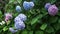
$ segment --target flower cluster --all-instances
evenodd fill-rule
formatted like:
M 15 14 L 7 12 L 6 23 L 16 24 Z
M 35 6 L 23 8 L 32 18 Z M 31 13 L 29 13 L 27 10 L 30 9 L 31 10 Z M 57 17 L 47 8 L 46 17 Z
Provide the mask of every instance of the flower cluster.
M 26 15 L 22 14 L 19 14 L 14 20 L 15 24 L 14 25 L 16 29 L 15 31 L 13 28 L 8 29 L 13 33 L 18 31 L 19 30 L 23 30 L 25 27 L 24 20 L 25 22 L 27 18 Z M 17 31 L 16 31 L 16 30 L 17 30 Z
M 19 30 L 23 30 L 25 27 L 24 21 L 28 20 L 27 19 L 27 16 L 23 14 L 19 14 L 14 20 L 15 24 L 14 25 L 16 29 L 16 30 L 12 28 L 9 28 L 9 30 L 13 33 L 17 32 Z M 51 5 L 50 3 L 46 3 L 45 5 L 45 9 L 48 10 L 49 15 L 54 16 L 58 13 L 58 7 L 57 9 L 56 5 Z M 34 6 L 34 2 L 31 2 L 35 0 L 33 0 L 30 2 L 24 1 L 23 4 L 23 8 L 26 10 L 32 9 Z M 8 13 L 6 14 L 5 15 L 5 20 L 6 22 L 10 19 L 12 18 L 12 14 Z M 20 6 L 16 6 L 16 10 L 17 12 L 21 12 L 22 10 Z
M 20 21 L 15 23 L 15 28 L 18 30 L 22 30 L 26 27 L 25 26 L 24 22 L 20 20 Z
M 13 33 L 17 32 L 19 30 L 14 30 L 14 29 L 10 27 L 9 30 Z
M 23 6 L 25 10 L 29 10 L 30 9 L 33 7 L 34 7 L 34 3 L 32 2 L 30 2 L 24 1 Z
M 5 15 L 5 19 L 6 23 L 9 19 L 12 19 L 12 14 L 10 13 L 6 13 Z
M 58 13 L 58 7 L 57 9 L 56 5 L 51 5 L 50 3 L 46 3 L 45 8 L 46 9 L 48 10 L 49 15 L 54 16 Z
M 51 5 L 53 6 L 49 7 L 48 12 L 50 15 L 55 16 L 58 12 L 58 7 L 57 9 L 56 5 Z
M 23 21 L 25 21 L 27 19 L 26 15 L 22 14 L 20 14 L 14 19 L 15 23 L 15 28 L 19 30 L 21 30 L 25 28 L 25 25 Z
M 50 3 L 46 3 L 45 5 L 45 9 L 48 10 L 48 8 L 52 5 Z
M 20 6 L 16 6 L 16 10 L 17 12 L 21 12 L 21 7 Z

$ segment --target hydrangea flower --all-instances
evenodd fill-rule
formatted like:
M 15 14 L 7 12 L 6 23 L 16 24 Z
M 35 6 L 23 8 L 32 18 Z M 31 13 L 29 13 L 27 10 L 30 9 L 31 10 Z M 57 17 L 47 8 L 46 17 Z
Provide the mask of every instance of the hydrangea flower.
M 48 8 L 52 5 L 50 3 L 46 3 L 45 5 L 45 9 L 48 10 Z
M 13 33 L 17 32 L 19 30 L 14 30 L 13 28 L 9 28 L 9 32 L 10 31 Z
M 28 3 L 30 4 L 30 7 L 34 7 L 34 3 L 32 2 Z
M 5 19 L 6 23 L 9 19 L 12 19 L 12 14 L 10 13 L 6 13 L 5 15 Z
M 20 6 L 16 6 L 16 10 L 17 12 L 21 12 L 21 7 Z
M 23 6 L 25 10 L 29 10 L 30 9 L 33 7 L 34 7 L 34 3 L 32 2 L 30 2 L 24 1 Z
M 25 21 L 27 19 L 26 15 L 22 14 L 19 14 L 14 20 L 15 24 L 15 28 L 18 30 L 23 30 L 25 27 L 25 25 L 23 21 Z
M 26 21 L 27 20 L 27 16 L 23 14 L 19 14 L 14 20 L 15 22 L 19 22 L 21 20 L 22 21 Z
M 16 22 L 15 24 L 15 28 L 18 30 L 22 30 L 26 27 L 25 26 L 24 22 L 20 20 L 20 22 Z
M 15 23 L 20 21 L 21 19 L 17 16 L 14 20 Z
M 56 5 L 53 5 L 49 7 L 48 10 L 49 15 L 54 16 L 58 13 L 58 7 L 57 9 Z
M 26 21 L 27 20 L 27 16 L 23 14 L 19 14 L 18 16 L 22 21 Z

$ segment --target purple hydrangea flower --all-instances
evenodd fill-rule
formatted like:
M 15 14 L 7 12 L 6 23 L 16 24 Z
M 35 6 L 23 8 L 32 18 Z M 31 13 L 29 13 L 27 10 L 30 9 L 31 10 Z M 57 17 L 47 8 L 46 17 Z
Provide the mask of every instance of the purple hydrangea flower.
M 14 30 L 13 28 L 9 28 L 9 32 L 10 31 L 13 33 L 17 32 L 19 30 Z
M 25 25 L 23 21 L 25 21 L 27 19 L 26 15 L 22 14 L 19 14 L 14 20 L 15 24 L 15 28 L 18 30 L 23 30 L 25 27 Z
M 15 28 L 18 30 L 22 30 L 26 27 L 25 26 L 24 22 L 20 20 L 20 22 L 16 22 L 15 24 Z
M 48 10 L 48 8 L 52 5 L 50 3 L 46 3 L 45 5 L 45 9 Z
M 15 23 L 20 21 L 21 19 L 17 16 L 14 20 Z
M 23 14 L 19 14 L 14 20 L 15 22 L 19 22 L 21 20 L 22 21 L 26 21 L 27 17 L 27 16 Z
M 33 7 L 34 7 L 34 3 L 32 2 L 30 2 L 24 1 L 23 6 L 25 10 L 29 10 L 30 9 Z
M 56 5 L 53 5 L 49 7 L 48 10 L 49 15 L 55 16 L 58 12 L 58 7 L 57 9 Z
M 21 12 L 21 7 L 20 6 L 16 6 L 16 11 Z
M 18 16 L 22 21 L 26 21 L 27 20 L 27 16 L 23 14 L 19 14 Z

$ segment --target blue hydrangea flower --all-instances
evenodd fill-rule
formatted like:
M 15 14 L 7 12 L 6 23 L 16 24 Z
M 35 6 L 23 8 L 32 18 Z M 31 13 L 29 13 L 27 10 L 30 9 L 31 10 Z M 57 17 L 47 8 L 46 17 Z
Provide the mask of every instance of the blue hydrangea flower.
M 35 3 L 31 2 L 29 3 L 31 8 L 35 5 L 33 4 Z
M 45 5 L 45 9 L 48 10 L 48 8 L 52 5 L 50 3 L 46 3 Z
M 17 12 L 21 12 L 21 7 L 20 6 L 16 6 L 16 10 Z
M 19 30 L 14 30 L 13 28 L 9 28 L 9 32 L 10 31 L 13 33 L 17 32 Z
M 30 9 L 33 7 L 34 7 L 34 3 L 32 2 L 30 2 L 24 1 L 23 6 L 25 10 L 29 10 Z
M 23 14 L 19 14 L 18 16 L 22 21 L 26 21 L 27 20 L 27 16 Z
M 16 22 L 15 24 L 15 28 L 18 30 L 22 30 L 26 27 L 25 26 L 24 22 L 20 20 L 20 22 Z

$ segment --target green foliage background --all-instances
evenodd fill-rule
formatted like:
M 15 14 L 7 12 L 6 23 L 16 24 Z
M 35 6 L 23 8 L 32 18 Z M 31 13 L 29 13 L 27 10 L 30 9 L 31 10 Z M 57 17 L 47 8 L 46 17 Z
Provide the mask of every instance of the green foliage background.
M 35 6 L 34 5 L 33 9 L 26 11 L 25 11 L 23 7 L 23 3 L 25 0 L 4 0 L 0 0 L 0 21 L 4 20 L 4 13 L 8 12 L 12 12 L 13 14 L 13 19 L 11 20 L 6 24 L 1 26 L 0 24 L 0 34 L 13 34 L 9 31 L 9 27 L 13 27 L 14 29 L 14 19 L 18 14 L 23 13 L 27 16 L 27 21 L 26 19 L 25 24 L 26 26 L 24 30 L 21 30 L 15 33 L 16 34 L 59 34 L 60 32 L 60 0 L 34 0 Z M 47 3 L 50 2 L 52 4 L 56 4 L 56 5 L 59 9 L 59 11 L 57 15 L 55 16 L 50 16 L 48 13 L 48 12 L 44 7 L 45 4 Z M 18 13 L 19 12 L 16 12 L 15 8 L 18 4 L 19 5 L 22 7 L 22 12 Z M 27 1 L 32 1 L 30 0 L 26 0 Z

